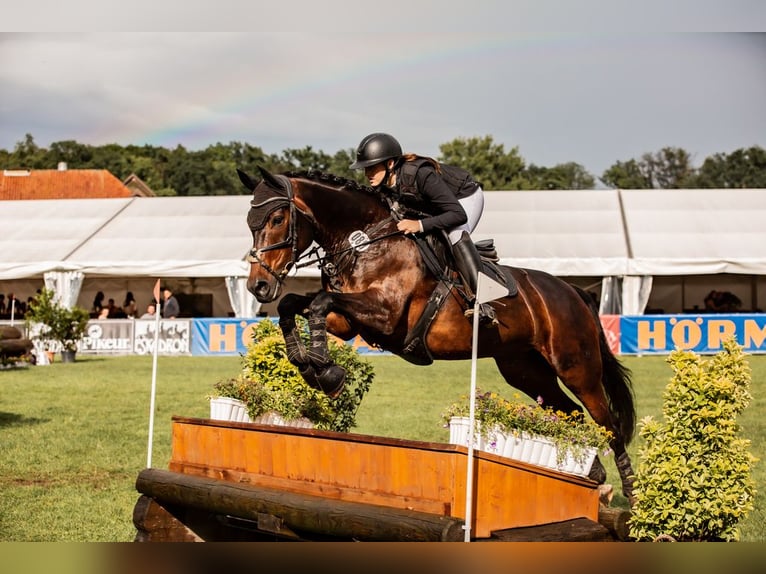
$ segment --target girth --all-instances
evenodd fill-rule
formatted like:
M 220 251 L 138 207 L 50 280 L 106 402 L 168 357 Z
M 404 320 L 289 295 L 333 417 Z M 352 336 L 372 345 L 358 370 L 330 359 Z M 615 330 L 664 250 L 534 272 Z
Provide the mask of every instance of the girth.
M 408 332 L 404 342 L 402 357 L 413 364 L 420 365 L 430 365 L 433 361 L 432 355 L 425 342 L 430 327 L 444 303 L 452 288 L 460 285 L 452 280 L 450 266 L 444 258 L 439 256 L 430 241 L 438 240 L 432 235 L 430 240 L 419 236 L 413 236 L 423 258 L 425 265 L 437 279 L 437 284 L 430 296 L 423 311 L 414 326 Z M 518 291 L 516 282 L 512 277 L 510 268 L 498 265 L 498 259 L 492 240 L 484 240 L 476 244 L 482 260 L 482 271 L 490 277 L 508 288 L 509 296 L 515 296 Z M 468 305 L 467 298 L 463 290 L 461 294 Z

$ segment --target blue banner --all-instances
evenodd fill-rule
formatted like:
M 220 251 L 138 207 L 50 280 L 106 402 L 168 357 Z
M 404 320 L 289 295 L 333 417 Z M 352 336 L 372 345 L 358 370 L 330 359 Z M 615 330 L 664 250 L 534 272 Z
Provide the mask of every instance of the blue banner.
M 249 319 L 237 318 L 201 318 L 192 320 L 191 355 L 221 356 L 246 354 L 247 346 L 252 342 L 253 331 L 261 320 L 271 320 L 277 322 L 278 318 L 253 318 Z M 375 353 L 380 354 L 389 354 L 368 345 L 361 337 L 358 336 L 352 340 L 346 342 L 351 345 L 361 354 Z
M 660 315 L 622 316 L 620 323 L 620 349 L 622 354 L 668 354 L 677 348 L 693 351 L 700 354 L 712 354 L 720 351 L 724 340 L 734 336 L 746 353 L 766 353 L 766 314 L 686 315 Z
M 211 355 L 215 356 L 238 355 L 246 353 L 247 347 L 252 341 L 252 335 L 253 331 L 262 318 L 245 319 L 241 318 L 194 318 L 192 322 L 192 355 Z

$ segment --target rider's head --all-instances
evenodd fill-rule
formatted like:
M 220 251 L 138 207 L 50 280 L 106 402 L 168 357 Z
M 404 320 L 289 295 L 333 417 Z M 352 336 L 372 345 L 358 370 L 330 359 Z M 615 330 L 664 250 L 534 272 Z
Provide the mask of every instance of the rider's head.
M 351 169 L 363 169 L 371 185 L 376 187 L 388 181 L 390 174 L 397 159 L 402 156 L 402 149 L 398 141 L 391 135 L 384 133 L 374 133 L 363 138 L 356 150 L 356 161 L 350 165 Z

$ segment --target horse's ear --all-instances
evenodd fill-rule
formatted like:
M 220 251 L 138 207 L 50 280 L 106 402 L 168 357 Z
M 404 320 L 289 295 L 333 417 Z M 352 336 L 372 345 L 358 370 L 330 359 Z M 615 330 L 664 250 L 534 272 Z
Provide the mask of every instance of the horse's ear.
M 247 189 L 252 192 L 255 188 L 257 184 L 251 178 L 248 174 L 238 169 L 237 168 L 237 172 L 239 176 L 240 180 Z
M 276 189 L 285 189 L 285 185 L 278 179 L 266 169 L 259 165 L 258 168 L 262 175 L 265 181 L 272 187 Z

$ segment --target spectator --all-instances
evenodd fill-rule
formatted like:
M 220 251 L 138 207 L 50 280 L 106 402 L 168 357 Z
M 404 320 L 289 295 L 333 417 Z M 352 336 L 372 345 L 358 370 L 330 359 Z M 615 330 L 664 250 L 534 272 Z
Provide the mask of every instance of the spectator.
M 103 306 L 103 301 L 105 296 L 102 291 L 98 291 L 94 299 L 93 304 L 91 311 L 91 317 L 100 317 Z
M 164 300 L 164 304 L 162 308 L 162 317 L 168 319 L 173 319 L 177 317 L 180 311 L 180 307 L 178 301 L 173 295 L 172 291 L 169 287 L 165 286 L 163 292 Z
M 101 320 L 110 318 L 109 317 L 109 308 L 107 307 L 102 307 L 102 308 L 97 317 L 97 319 Z
M 155 318 L 156 310 L 156 306 L 154 303 L 150 303 L 147 305 L 146 312 L 139 318 L 144 319 L 153 319 Z
M 133 295 L 132 291 L 127 291 L 125 300 L 122 308 L 125 314 L 129 318 L 135 318 L 137 314 L 137 304 Z

